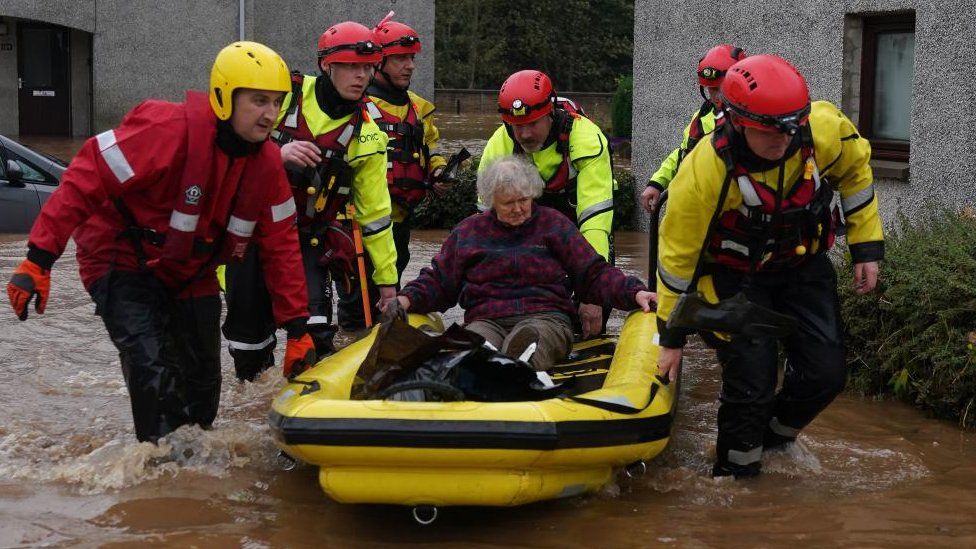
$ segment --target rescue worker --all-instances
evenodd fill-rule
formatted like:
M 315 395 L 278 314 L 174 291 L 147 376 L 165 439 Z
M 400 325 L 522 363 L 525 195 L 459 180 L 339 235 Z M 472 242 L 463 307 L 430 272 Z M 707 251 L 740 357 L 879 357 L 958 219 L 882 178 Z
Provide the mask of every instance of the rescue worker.
M 675 380 L 687 335 L 697 328 L 716 350 L 722 369 L 715 476 L 757 476 L 763 451 L 788 445 L 844 387 L 847 378 L 835 270 L 826 252 L 833 246 L 839 211 L 830 205 L 835 190 L 840 192 L 840 204 L 847 226 L 847 241 L 853 261 L 856 292 L 864 294 L 874 289 L 885 248 L 869 160 L 871 148 L 848 118 L 829 102 L 810 102 L 806 80 L 790 63 L 774 55 L 756 55 L 734 64 L 727 73 L 719 93 L 727 121 L 687 156 L 670 187 L 669 203 L 662 223 L 658 284 L 658 322 L 661 350 L 659 362 L 662 373 Z M 787 361 L 781 389 L 776 394 L 779 343 L 783 345 Z M 724 335 L 708 331 L 724 320 Z M 722 300 L 716 309 L 703 301 Z
M 188 91 L 184 104 L 149 99 L 132 109 L 117 127 L 88 140 L 67 169 L 58 188 L 40 212 L 29 236 L 27 259 L 19 266 L 7 287 L 10 302 L 21 321 L 27 318 L 29 301 L 36 296 L 35 311 L 43 314 L 49 297 L 51 267 L 64 250 L 69 237 L 75 237 L 81 279 L 119 352 L 138 440 L 154 442 L 182 425 L 195 424 L 208 429 L 216 417 L 220 392 L 220 305 L 214 269 L 219 262 L 240 262 L 248 245 L 260 250 L 264 275 L 270 281 L 275 322 L 289 331 L 284 374 L 303 361 L 314 362 L 314 344 L 306 332 L 307 310 L 305 280 L 298 275 L 301 263 L 295 219 L 295 208 L 277 147 L 267 140 L 289 85 L 288 68 L 273 50 L 255 42 L 235 42 L 219 52 L 211 70 L 209 94 Z
M 581 114 L 572 102 L 556 97 L 551 80 L 546 74 L 536 70 L 523 70 L 509 76 L 500 89 L 498 103 L 503 125 L 496 130 L 486 144 L 479 167 L 479 176 L 494 160 L 514 153 L 526 155 L 538 169 L 546 185 L 538 204 L 558 210 L 576 223 L 584 237 L 605 260 L 613 263 L 611 241 L 614 181 L 608 140 L 597 125 Z M 604 323 L 604 310 L 600 305 L 585 303 L 579 304 L 578 313 L 584 338 L 601 333 Z
M 420 53 L 422 45 L 417 32 L 406 24 L 391 20 L 392 12 L 373 29 L 374 42 L 383 48 L 383 58 L 368 89 L 367 113 L 389 137 L 387 149 L 387 182 L 392 203 L 392 233 L 396 248 L 398 284 L 409 261 L 410 218 L 413 211 L 427 195 L 430 188 L 441 194 L 449 183 L 437 181 L 447 161 L 437 152 L 439 133 L 434 123 L 435 105 L 409 90 L 415 66 L 415 56 Z M 365 327 L 361 292 L 357 286 L 350 294 L 339 286 L 339 324 L 344 331 L 357 331 Z M 378 293 L 375 284 L 369 283 L 370 304 L 377 303 Z M 380 313 L 374 308 L 373 318 Z
M 364 96 L 376 65 L 382 60 L 380 46 L 373 41 L 373 31 L 358 23 L 349 21 L 330 26 L 318 39 L 318 64 L 321 74 L 316 76 L 294 73 L 272 138 L 278 143 L 298 210 L 299 237 L 308 289 L 308 329 L 320 357 L 334 351 L 333 339 L 337 329 L 332 323 L 332 276 L 351 293 L 351 281 L 358 268 L 353 236 L 336 221 L 337 215 L 346 215 L 348 205 L 354 206 L 354 218 L 361 230 L 361 240 L 373 263 L 372 276 L 383 301 L 396 298 L 396 254 L 391 232 L 391 205 L 386 183 L 386 157 L 387 137 L 365 111 Z M 270 362 L 274 343 L 274 327 L 264 319 L 270 318 L 262 273 L 253 267 L 254 261 L 227 270 L 227 318 L 223 327 L 239 375 L 249 375 Z
M 656 172 L 652 175 L 638 201 L 649 214 L 655 210 L 661 193 L 666 189 L 676 173 L 681 162 L 700 140 L 713 132 L 717 122 L 723 115 L 718 99 L 719 89 L 727 70 L 734 64 L 747 56 L 743 49 L 729 44 L 721 44 L 710 49 L 699 61 L 697 72 L 699 91 L 704 100 L 700 108 L 693 115 L 689 124 L 685 129 L 682 144 L 665 158 Z

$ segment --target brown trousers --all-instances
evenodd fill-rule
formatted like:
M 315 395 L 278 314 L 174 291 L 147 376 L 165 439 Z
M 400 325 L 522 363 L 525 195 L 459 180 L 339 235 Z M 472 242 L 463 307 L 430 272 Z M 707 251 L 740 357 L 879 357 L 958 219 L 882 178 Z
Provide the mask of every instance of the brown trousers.
M 568 355 L 572 347 L 573 335 L 569 318 L 564 313 L 546 312 L 499 318 L 476 320 L 466 325 L 465 328 L 481 335 L 500 352 L 517 359 L 531 342 L 537 342 L 537 349 L 528 362 L 538 371 L 548 370 Z

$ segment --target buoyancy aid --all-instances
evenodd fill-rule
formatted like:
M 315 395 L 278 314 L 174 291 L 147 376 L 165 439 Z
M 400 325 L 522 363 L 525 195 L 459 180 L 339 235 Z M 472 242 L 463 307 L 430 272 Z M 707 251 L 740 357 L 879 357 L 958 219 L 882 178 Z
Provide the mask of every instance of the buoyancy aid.
M 408 209 L 413 209 L 423 200 L 430 185 L 426 170 L 430 154 L 424 141 L 425 131 L 423 121 L 418 115 L 418 108 L 412 101 L 408 101 L 406 117 L 402 120 L 396 116 L 382 109 L 374 102 L 366 101 L 367 112 L 374 122 L 390 137 L 387 148 L 387 178 L 391 198 Z
M 709 239 L 707 250 L 715 263 L 737 271 L 777 270 L 801 264 L 813 255 L 825 252 L 832 247 L 839 220 L 839 209 L 830 207 L 833 198 L 833 189 L 829 182 L 821 178 L 814 154 L 813 140 L 809 125 L 802 126 L 799 136 L 802 174 L 784 196 L 783 167 L 780 165 L 780 179 L 776 189 L 756 180 L 743 165 L 734 158 L 729 132 L 734 131 L 730 125 L 722 124 L 714 133 L 713 144 L 718 155 L 725 163 L 729 178 L 736 183 L 744 200 L 739 209 L 722 212 Z
M 306 81 L 317 78 L 296 72 L 292 76 L 292 98 L 281 123 L 271 137 L 280 147 L 294 140 L 310 141 L 319 147 L 322 160 L 318 166 L 301 169 L 286 168 L 295 200 L 300 228 L 311 228 L 312 232 L 325 231 L 340 211 L 345 213 L 345 207 L 352 190 L 353 172 L 345 158 L 349 144 L 358 132 L 366 114 L 362 101 L 353 111 L 347 122 L 328 132 L 318 135 L 313 135 L 303 111 L 304 102 L 309 99 L 315 102 L 314 84 Z M 310 86 L 310 90 L 305 90 L 305 86 Z
M 168 230 L 164 234 L 139 225 L 135 215 L 126 205 L 121 197 L 115 199 L 114 204 L 128 226 L 119 236 L 131 239 L 140 264 L 144 269 L 147 257 L 142 242 L 162 247 L 161 258 L 183 262 L 195 256 L 213 255 L 215 243 L 206 237 L 208 219 L 201 225 L 200 220 L 203 203 L 212 193 L 212 176 L 218 124 L 206 94 L 189 90 L 186 95 L 185 108 L 187 135 L 186 160 L 181 178 L 181 189 L 171 215 Z M 231 214 L 226 223 L 226 233 L 220 238 L 221 246 L 215 259 L 222 262 L 242 261 L 258 220 L 264 200 L 262 190 L 270 175 L 258 166 L 247 166 L 237 189 Z
M 679 149 L 678 163 L 680 163 L 695 146 L 699 141 L 709 133 L 704 128 L 702 118 L 714 111 L 715 123 L 716 128 L 721 126 L 724 116 L 724 112 L 720 109 L 715 109 L 713 104 L 710 101 L 706 100 L 695 115 L 689 125 L 686 143 Z

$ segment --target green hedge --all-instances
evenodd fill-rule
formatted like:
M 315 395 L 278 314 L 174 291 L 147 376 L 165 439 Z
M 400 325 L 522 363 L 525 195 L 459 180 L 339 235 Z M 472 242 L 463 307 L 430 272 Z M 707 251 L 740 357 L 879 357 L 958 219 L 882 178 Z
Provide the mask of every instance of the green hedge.
M 466 217 L 476 212 L 476 179 L 478 157 L 469 166 L 460 170 L 458 180 L 443 196 L 438 197 L 431 193 L 417 208 L 412 219 L 412 226 L 421 229 L 451 229 Z M 637 205 L 634 193 L 634 176 L 627 170 L 616 170 L 614 174 L 619 186 L 614 195 L 615 206 L 614 219 L 614 230 L 635 230 L 633 217 Z
M 848 359 L 852 366 L 851 389 L 869 395 L 893 395 L 930 411 L 937 417 L 956 420 L 964 427 L 976 427 L 976 354 L 973 347 L 976 342 L 976 220 L 973 215 L 937 210 L 924 220 L 911 225 L 902 217 L 899 230 L 886 238 L 886 254 L 877 291 L 866 296 L 855 295 L 852 288 L 852 272 L 848 255 L 840 272 L 839 286 L 848 347 Z
M 615 137 L 632 137 L 632 131 L 633 82 L 633 76 L 625 76 L 618 79 L 617 87 L 612 99 L 611 108 L 611 116 L 612 132 Z

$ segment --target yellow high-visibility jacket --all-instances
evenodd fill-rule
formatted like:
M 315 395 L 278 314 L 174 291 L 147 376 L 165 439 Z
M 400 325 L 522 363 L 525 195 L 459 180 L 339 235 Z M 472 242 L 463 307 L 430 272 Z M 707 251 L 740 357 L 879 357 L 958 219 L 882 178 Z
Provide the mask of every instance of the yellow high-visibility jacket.
M 690 131 L 695 119 L 699 117 L 700 111 L 696 111 L 692 116 L 690 123 L 684 128 L 682 143 L 664 159 L 658 169 L 650 178 L 647 186 L 653 186 L 662 191 L 667 188 L 677 172 L 680 164 L 697 142 L 690 144 Z M 716 113 L 714 109 L 700 116 L 700 122 L 702 127 L 703 135 L 700 141 L 705 140 L 714 131 L 716 124 Z
M 431 174 L 435 170 L 446 165 L 447 161 L 438 151 L 439 141 L 439 131 L 435 124 L 434 113 L 436 109 L 434 104 L 413 92 L 408 90 L 408 96 L 424 126 L 424 141 L 429 153 L 429 158 L 420 158 L 427 174 Z M 402 121 L 406 118 L 408 105 L 397 105 L 389 102 L 381 97 L 370 94 L 369 99 L 377 105 L 380 109 L 397 117 Z M 401 222 L 409 212 L 404 211 L 401 205 L 393 202 L 393 222 Z
M 355 206 L 355 216 L 362 229 L 363 242 L 374 267 L 372 278 L 378 286 L 397 285 L 396 254 L 391 228 L 391 201 L 387 187 L 386 168 L 386 150 L 388 138 L 368 116 L 364 116 L 359 132 L 349 143 L 344 159 L 352 169 L 353 175 L 351 203 Z M 315 88 L 316 77 L 306 75 L 303 82 L 301 113 L 314 136 L 327 133 L 347 124 L 351 115 L 336 119 L 330 118 L 317 103 Z M 293 95 L 289 92 L 285 97 L 277 123 L 284 118 Z
M 693 291 L 690 287 L 703 242 L 726 176 L 726 166 L 715 150 L 712 139 L 706 139 L 692 150 L 669 187 L 669 198 L 660 230 L 657 282 L 658 302 L 657 314 L 662 347 L 679 347 L 683 346 L 684 336 L 665 327 L 680 292 Z M 831 103 L 819 100 L 813 103 L 809 122 L 814 142 L 815 157 L 822 179 L 829 182 L 840 194 L 842 209 L 847 223 L 847 240 L 854 263 L 877 261 L 883 258 L 883 231 L 869 163 L 871 148 L 869 142 L 860 136 L 852 122 Z M 798 150 L 783 163 L 785 195 L 802 176 L 802 153 Z M 721 211 L 737 210 L 743 204 L 743 196 L 733 180 Z M 752 172 L 752 177 L 774 188 L 778 183 L 780 166 L 764 172 Z M 697 287 L 712 302 L 717 301 L 711 277 L 706 275 L 698 281 Z
M 570 178 L 576 176 L 576 222 L 583 236 L 604 259 L 609 259 L 609 236 L 612 230 L 614 181 L 609 148 L 607 140 L 598 126 L 587 118 L 581 116 L 574 119 L 569 138 Z M 513 154 L 516 145 L 503 124 L 494 133 L 486 144 L 479 166 L 479 174 L 495 159 Z M 535 153 L 526 153 L 538 169 L 543 181 L 548 181 L 556 172 L 564 160 L 555 140 L 550 145 Z

